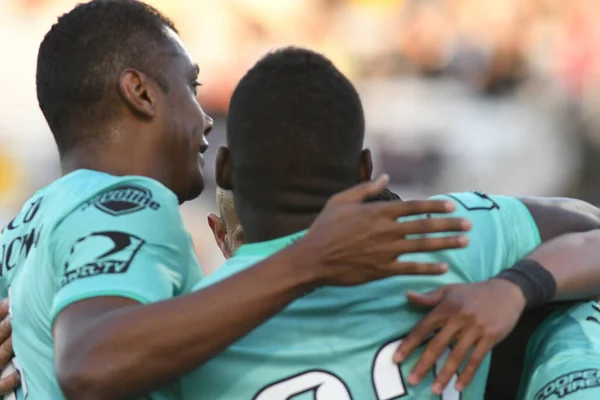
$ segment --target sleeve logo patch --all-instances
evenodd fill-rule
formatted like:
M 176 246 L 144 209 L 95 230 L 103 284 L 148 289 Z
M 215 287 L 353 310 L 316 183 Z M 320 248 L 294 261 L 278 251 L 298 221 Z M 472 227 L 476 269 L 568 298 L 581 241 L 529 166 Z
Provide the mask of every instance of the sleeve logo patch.
M 145 241 L 138 237 L 127 233 L 112 231 L 105 232 L 96 232 L 77 240 L 71 248 L 68 260 L 65 265 L 64 274 L 60 283 L 60 288 L 78 279 L 101 275 L 119 274 L 126 273 L 132 261 L 139 250 L 144 245 Z
M 119 216 L 133 213 L 148 208 L 155 210 L 160 209 L 160 204 L 153 200 L 152 192 L 148 189 L 144 187 L 132 184 L 129 184 L 116 187 L 101 193 L 87 202 L 82 210 L 84 210 L 93 205 L 99 210 L 113 216 Z

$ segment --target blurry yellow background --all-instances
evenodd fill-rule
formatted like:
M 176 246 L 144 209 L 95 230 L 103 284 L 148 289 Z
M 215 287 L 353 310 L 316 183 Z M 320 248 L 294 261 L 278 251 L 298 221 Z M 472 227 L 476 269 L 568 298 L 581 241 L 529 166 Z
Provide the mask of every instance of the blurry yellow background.
M 205 222 L 205 213 L 215 209 L 212 161 L 215 147 L 224 142 L 224 120 L 230 95 L 239 78 L 263 53 L 283 45 L 307 46 L 326 54 L 355 82 L 362 96 L 367 118 L 367 143 L 373 150 L 378 171 L 390 172 L 395 189 L 404 197 L 424 196 L 445 191 L 480 190 L 503 194 L 572 195 L 600 204 L 600 112 L 600 1 L 596 0 L 209 0 L 156 0 L 148 1 L 173 19 L 201 68 L 202 88 L 198 99 L 217 121 L 206 166 L 209 184 L 203 197 L 183 207 L 186 222 L 194 237 L 202 264 L 211 270 L 222 261 Z M 75 6 L 75 0 L 0 0 L 0 85 L 3 94 L 0 99 L 0 226 L 7 222 L 27 197 L 60 175 L 52 138 L 37 105 L 35 90 L 35 62 L 39 43 L 57 16 Z

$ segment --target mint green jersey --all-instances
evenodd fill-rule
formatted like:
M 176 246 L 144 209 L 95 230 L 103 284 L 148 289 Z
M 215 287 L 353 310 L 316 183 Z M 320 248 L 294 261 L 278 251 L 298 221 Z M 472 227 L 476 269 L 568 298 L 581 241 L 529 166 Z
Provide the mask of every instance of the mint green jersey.
M 570 307 L 560 307 L 552 313 L 536 331 L 529 342 L 526 355 L 526 361 L 522 379 L 519 398 L 530 400 L 551 400 L 555 399 L 576 400 L 600 400 L 600 308 L 597 302 L 586 302 Z
M 493 277 L 503 269 L 510 267 L 541 243 L 538 230 L 527 208 L 516 198 L 486 195 L 479 193 L 463 193 L 440 196 L 436 198 L 454 200 L 458 206 L 454 216 L 468 218 L 472 223 L 469 246 L 464 249 L 401 256 L 401 261 L 446 262 L 450 267 L 446 274 L 438 276 L 400 276 L 354 287 L 343 288 L 329 287 L 321 288 L 298 300 L 197 370 L 182 379 L 181 387 L 184 399 L 271 400 L 350 400 L 441 399 L 431 394 L 431 385 L 449 352 L 445 352 L 436 365 L 434 371 L 417 386 L 408 386 L 407 378 L 423 350 L 419 350 L 399 366 L 392 362 L 392 356 L 401 340 L 426 313 L 407 304 L 406 293 L 409 289 L 420 292 L 432 290 L 446 284 L 479 282 Z M 199 290 L 248 268 L 289 245 L 304 233 L 270 241 L 244 245 L 221 268 L 197 285 Z M 440 398 L 444 400 L 482 400 L 490 361 L 488 356 L 470 386 L 461 394 L 453 389 L 456 376 Z
M 22 210 L 0 233 L 0 290 L 4 296 L 9 292 L 13 330 L 13 344 L 23 383 L 17 394 L 18 398 L 51 400 L 64 398 L 59 387 L 55 374 L 52 329 L 54 319 L 66 307 L 81 300 L 103 296 L 117 296 L 129 298 L 144 304 L 171 298 L 190 291 L 200 280 L 201 273 L 190 238 L 183 226 L 176 196 L 157 181 L 138 176 L 117 177 L 93 171 L 79 170 L 60 179 L 38 192 L 26 202 Z M 176 398 L 178 389 L 176 385 L 152 396 L 156 399 Z

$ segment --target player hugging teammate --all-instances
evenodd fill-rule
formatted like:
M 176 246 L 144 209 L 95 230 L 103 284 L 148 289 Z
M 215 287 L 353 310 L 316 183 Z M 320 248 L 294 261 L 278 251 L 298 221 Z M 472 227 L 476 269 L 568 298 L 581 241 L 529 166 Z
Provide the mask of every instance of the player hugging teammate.
M 212 275 L 203 277 L 177 206 L 203 192 L 203 158 L 212 124 L 196 100 L 198 71 L 171 21 L 149 6 L 135 0 L 93 0 L 60 17 L 40 46 L 37 71 L 38 102 L 57 142 L 64 176 L 36 193 L 0 236 L 3 260 L 0 294 L 10 295 L 14 350 L 22 384 L 14 395 L 18 399 L 241 399 L 282 400 L 305 394 L 316 399 L 453 399 L 510 398 L 496 390 L 486 392 L 491 349 L 511 332 L 522 314 L 556 301 L 592 299 L 600 295 L 600 268 L 596 268 L 600 223 L 598 209 L 578 200 L 505 197 L 474 192 L 449 194 L 418 201 L 366 201 L 382 194 L 388 177 L 373 179 L 371 154 L 364 146 L 365 123 L 361 101 L 352 83 L 326 58 L 307 49 L 287 48 L 268 53 L 247 72 L 234 91 L 227 120 L 227 147 L 219 148 L 216 179 L 221 189 L 231 191 L 229 215 L 209 216 L 209 223 L 228 261 Z M 590 302 L 557 307 L 531 339 L 520 398 L 554 395 L 599 397 L 594 385 L 597 366 L 597 324 L 587 325 Z M 496 353 L 493 361 L 518 371 L 506 354 Z M 568 337 L 573 347 L 556 346 Z

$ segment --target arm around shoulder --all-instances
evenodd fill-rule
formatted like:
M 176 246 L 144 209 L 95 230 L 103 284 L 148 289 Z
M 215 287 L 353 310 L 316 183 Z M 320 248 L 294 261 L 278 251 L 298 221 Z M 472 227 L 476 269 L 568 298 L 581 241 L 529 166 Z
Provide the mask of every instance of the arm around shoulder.
M 542 241 L 546 241 L 558 236 L 569 233 L 581 232 L 585 232 L 596 229 L 600 229 L 600 209 L 584 201 L 570 198 L 523 197 L 519 198 L 525 205 L 531 214 L 538 228 Z

